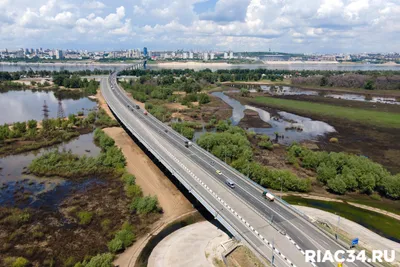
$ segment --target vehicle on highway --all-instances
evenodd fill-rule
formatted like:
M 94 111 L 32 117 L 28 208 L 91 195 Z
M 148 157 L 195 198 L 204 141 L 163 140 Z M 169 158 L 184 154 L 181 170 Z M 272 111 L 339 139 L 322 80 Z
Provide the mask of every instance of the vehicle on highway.
M 143 113 L 144 115 L 148 115 L 147 111 L 144 111 Z
M 220 175 L 222 175 L 222 172 L 220 170 L 216 170 L 216 173 Z
M 193 143 L 189 141 L 185 141 L 185 147 L 189 148 L 192 144 Z
M 264 191 L 262 195 L 267 199 L 272 202 L 273 200 L 274 202 L 275 197 L 270 193 L 266 191 Z
M 137 108 L 135 109 L 140 109 L 139 105 L 134 106 Z
M 232 180 L 228 179 L 224 182 L 231 188 L 235 188 L 235 184 Z

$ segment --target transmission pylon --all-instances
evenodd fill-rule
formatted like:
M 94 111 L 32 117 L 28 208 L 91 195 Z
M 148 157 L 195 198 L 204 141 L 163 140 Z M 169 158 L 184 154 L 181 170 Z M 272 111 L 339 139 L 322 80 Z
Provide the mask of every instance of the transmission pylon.
M 57 118 L 65 118 L 64 110 L 63 108 L 61 99 L 58 100 L 58 105 Z
M 43 118 L 44 120 L 48 119 L 49 115 L 49 111 L 48 106 L 46 102 L 46 100 L 44 100 L 43 109 L 42 108 L 43 114 Z

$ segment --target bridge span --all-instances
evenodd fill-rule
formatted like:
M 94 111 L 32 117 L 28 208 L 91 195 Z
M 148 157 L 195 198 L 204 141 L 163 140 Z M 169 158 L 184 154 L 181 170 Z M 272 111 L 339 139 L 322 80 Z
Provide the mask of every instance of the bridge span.
M 276 202 L 268 202 L 262 195 L 264 189 L 225 163 L 195 144 L 185 147 L 185 141 L 190 141 L 179 134 L 144 110 L 137 107 L 132 99 L 127 96 L 117 83 L 117 73 L 113 73 L 107 78 L 101 78 L 101 91 L 109 107 L 129 132 L 137 138 L 160 163 L 164 165 L 197 200 L 237 239 L 249 245 L 252 249 L 277 266 L 337 266 L 333 263 L 321 263 L 315 264 L 306 262 L 304 256 L 305 250 L 335 251 L 346 248 L 312 224 L 308 219 L 278 197 Z M 347 263 L 346 266 L 370 266 L 357 261 L 353 263 Z M 228 178 L 236 184 L 234 189 L 227 186 L 225 182 Z M 221 174 L 216 173 L 219 169 Z

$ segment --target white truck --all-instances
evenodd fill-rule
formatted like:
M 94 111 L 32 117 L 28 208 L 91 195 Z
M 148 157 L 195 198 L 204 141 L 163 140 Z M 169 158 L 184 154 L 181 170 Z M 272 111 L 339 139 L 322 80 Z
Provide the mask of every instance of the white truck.
M 266 191 L 264 191 L 262 195 L 267 199 L 272 202 L 274 201 L 275 197 L 270 193 Z

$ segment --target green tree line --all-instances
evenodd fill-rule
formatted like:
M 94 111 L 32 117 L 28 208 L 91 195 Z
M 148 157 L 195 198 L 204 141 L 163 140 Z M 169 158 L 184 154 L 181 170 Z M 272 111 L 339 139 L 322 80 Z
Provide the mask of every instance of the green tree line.
M 376 191 L 382 195 L 394 199 L 400 199 L 400 174 L 394 175 L 390 174 L 382 165 L 378 164 L 363 156 L 358 156 L 344 153 L 315 151 L 309 150 L 294 143 L 288 150 L 288 161 L 294 164 L 299 164 L 304 168 L 312 170 L 316 172 L 318 181 L 327 186 L 328 189 L 334 193 L 343 194 L 350 192 L 358 191 L 362 193 L 370 194 Z

